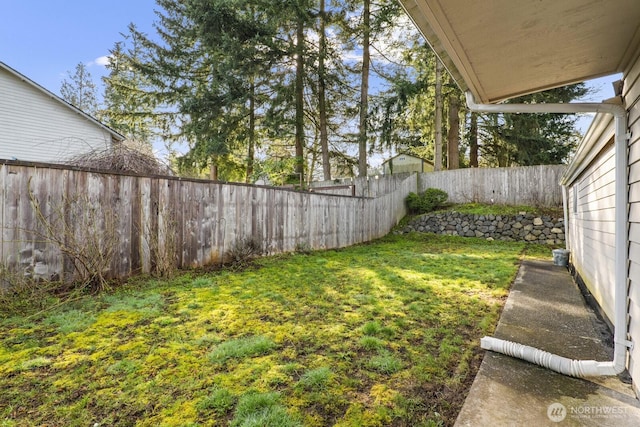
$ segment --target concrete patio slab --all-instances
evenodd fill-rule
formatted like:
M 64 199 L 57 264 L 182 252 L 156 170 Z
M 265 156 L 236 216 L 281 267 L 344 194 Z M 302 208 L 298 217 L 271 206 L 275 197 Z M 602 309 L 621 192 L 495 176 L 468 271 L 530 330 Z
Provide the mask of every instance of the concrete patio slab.
M 640 405 L 630 385 L 622 377 L 601 377 L 582 379 L 568 377 L 518 359 L 492 352 L 486 352 L 478 373 L 456 422 L 455 426 L 640 426 Z M 565 267 L 554 266 L 551 261 L 523 261 L 506 303 L 494 336 L 503 339 L 535 347 L 564 357 L 605 361 L 612 360 L 613 353 L 611 334 L 607 327 L 585 303 L 582 294 Z

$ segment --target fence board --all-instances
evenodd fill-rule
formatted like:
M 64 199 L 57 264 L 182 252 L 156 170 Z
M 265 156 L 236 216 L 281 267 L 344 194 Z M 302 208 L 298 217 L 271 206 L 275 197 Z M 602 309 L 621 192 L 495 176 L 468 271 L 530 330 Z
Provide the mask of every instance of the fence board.
M 369 183 L 366 192 L 391 192 L 379 198 L 337 196 L 272 188 L 158 177 L 141 177 L 65 168 L 59 166 L 3 161 L 0 165 L 0 217 L 2 224 L 0 255 L 3 264 L 16 271 L 52 279 L 57 274 L 71 278 L 73 266 L 52 242 L 35 238 L 34 230 L 42 232 L 28 197 L 28 188 L 32 188 L 45 217 L 53 218 L 56 210 L 64 221 L 78 226 L 71 233 L 79 240 L 87 230 L 91 212 L 98 231 L 94 234 L 105 241 L 111 234 L 118 238 L 109 276 L 125 277 L 136 272 L 150 272 L 159 265 L 159 252 L 172 248 L 176 267 L 187 267 L 219 262 L 235 241 L 251 237 L 261 241 L 265 253 L 291 251 L 301 246 L 317 249 L 342 247 L 383 236 L 404 214 L 404 199 L 409 191 L 417 191 L 415 176 L 403 181 L 397 178 L 391 183 L 379 181 Z
M 459 203 L 475 202 L 514 205 L 522 204 L 538 206 L 562 206 L 562 191 L 559 183 L 566 166 L 562 165 L 545 165 L 539 166 L 482 169 L 472 168 L 419 174 L 418 188 L 421 192 L 427 188 L 437 188 L 448 192 L 450 202 Z
M 355 179 L 358 194 L 374 194 L 378 197 L 349 197 L 243 185 L 168 178 L 130 176 L 7 161 L 0 164 L 0 219 L 2 223 L 0 257 L 4 265 L 27 274 L 46 278 L 70 276 L 73 272 L 71 261 L 63 256 L 56 246 L 37 237 L 34 231 L 42 232 L 28 197 L 30 187 L 40 204 L 45 217 L 54 218 L 57 210 L 66 223 L 83 225 L 77 213 L 67 205 L 84 197 L 87 209 L 95 209 L 97 225 L 103 228 L 99 234 L 104 240 L 111 217 L 118 239 L 111 275 L 121 277 L 140 271 L 149 273 L 157 266 L 159 249 L 171 249 L 176 255 L 174 262 L 177 267 L 198 266 L 221 261 L 234 242 L 251 237 L 262 243 L 266 254 L 295 250 L 298 245 L 315 249 L 338 248 L 378 238 L 387 233 L 405 214 L 404 200 L 407 194 L 431 187 L 441 188 L 448 192 L 452 201 L 487 201 L 487 196 L 497 203 L 528 204 L 527 197 L 555 205 L 562 196 L 550 190 L 557 182 L 564 167 L 511 168 L 500 170 L 467 169 L 384 179 Z M 74 235 L 80 239 L 82 230 L 73 230 Z

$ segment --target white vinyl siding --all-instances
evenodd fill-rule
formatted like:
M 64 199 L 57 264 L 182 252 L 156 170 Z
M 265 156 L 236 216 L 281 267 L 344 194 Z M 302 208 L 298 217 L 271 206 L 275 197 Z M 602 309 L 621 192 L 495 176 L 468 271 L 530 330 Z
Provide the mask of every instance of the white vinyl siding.
M 615 196 L 614 177 L 615 173 L 614 150 L 610 144 L 606 148 L 570 187 L 571 200 L 569 225 L 570 229 L 570 247 L 572 263 L 591 292 L 598 301 L 609 320 L 613 321 L 615 266 L 614 248 L 615 232 Z
M 0 67 L 0 158 L 45 162 L 62 162 L 76 155 L 94 150 L 103 150 L 111 144 L 112 135 L 105 129 L 52 96 L 4 69 Z
M 629 370 L 634 382 L 637 393 L 640 388 L 640 58 L 636 58 L 636 63 L 625 73 L 624 88 L 625 105 L 629 112 L 629 125 L 631 136 L 629 144 L 629 259 L 629 333 L 632 340 L 635 344 L 629 363 Z
M 578 150 L 586 150 L 581 162 L 569 165 L 570 174 L 566 177 L 569 188 L 569 240 L 572 264 L 595 298 L 610 322 L 614 322 L 615 288 L 615 173 L 615 148 L 613 142 L 613 119 L 609 116 L 598 115 L 588 133 Z M 629 296 L 626 306 L 628 310 L 628 337 L 635 345 L 630 351 L 628 367 L 637 394 L 640 395 L 640 115 L 640 52 L 638 52 L 634 63 L 624 73 L 623 97 L 625 106 L 628 111 L 628 124 L 631 137 L 628 143 L 628 186 L 626 190 L 629 196 L 627 233 L 628 241 L 628 268 L 626 277 L 629 287 Z

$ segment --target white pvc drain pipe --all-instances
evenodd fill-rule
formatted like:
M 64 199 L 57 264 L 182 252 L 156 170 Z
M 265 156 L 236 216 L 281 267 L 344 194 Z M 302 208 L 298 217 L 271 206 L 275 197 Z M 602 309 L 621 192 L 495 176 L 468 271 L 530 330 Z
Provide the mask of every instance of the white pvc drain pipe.
M 612 361 L 602 362 L 591 360 L 573 360 L 532 347 L 491 337 L 485 337 L 480 340 L 482 348 L 525 360 L 566 375 L 579 377 L 622 374 L 626 367 L 627 348 L 633 346 L 627 339 L 627 267 L 628 241 L 627 232 L 628 216 L 627 207 L 628 203 L 627 146 L 627 112 L 621 105 L 604 103 L 508 104 L 477 104 L 471 93 L 466 92 L 467 107 L 472 111 L 490 113 L 586 113 L 590 112 L 612 114 L 615 120 L 615 274 L 614 301 L 614 357 Z

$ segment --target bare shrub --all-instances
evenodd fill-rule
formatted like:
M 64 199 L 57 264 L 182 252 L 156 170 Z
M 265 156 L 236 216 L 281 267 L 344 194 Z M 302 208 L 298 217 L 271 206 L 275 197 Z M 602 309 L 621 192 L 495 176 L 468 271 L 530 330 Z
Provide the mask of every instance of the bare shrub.
M 107 148 L 102 150 L 96 150 L 76 156 L 68 160 L 66 163 L 80 167 L 89 168 L 111 172 L 112 171 L 142 175 L 173 175 L 171 168 L 158 160 L 154 155 L 149 144 L 147 143 L 135 141 L 126 141 L 114 144 Z
M 240 267 L 240 268 L 248 266 L 252 260 L 263 253 L 261 241 L 253 237 L 244 237 L 236 240 L 226 254 L 226 257 L 233 267 Z
M 146 235 L 149 236 L 149 246 L 151 258 L 151 274 L 158 277 L 171 277 L 177 269 L 178 254 L 177 239 L 177 221 L 174 213 L 163 208 L 158 214 L 158 220 L 157 229 L 153 231 L 150 221 L 145 222 L 146 231 Z
M 33 192 L 29 180 L 28 191 L 28 196 L 37 220 L 37 226 L 32 230 L 26 230 L 44 243 L 53 245 L 58 249 L 65 259 L 65 270 L 73 270 L 72 280 L 77 283 L 76 290 L 87 289 L 94 291 L 100 291 L 108 288 L 108 275 L 117 250 L 119 241 L 117 230 L 117 215 L 110 207 L 98 201 L 92 200 L 86 195 L 76 195 L 71 198 L 65 198 L 59 203 L 50 202 L 46 210 Z
M 295 250 L 296 253 L 303 254 L 307 255 L 312 253 L 312 249 L 310 244 L 306 241 L 303 241 L 296 243 Z
M 5 314 L 10 315 L 16 314 L 23 315 L 27 312 L 33 310 L 43 310 L 51 304 L 51 295 L 55 288 L 59 283 L 48 282 L 35 279 L 26 275 L 21 272 L 12 271 L 5 266 L 0 265 L 0 311 Z

